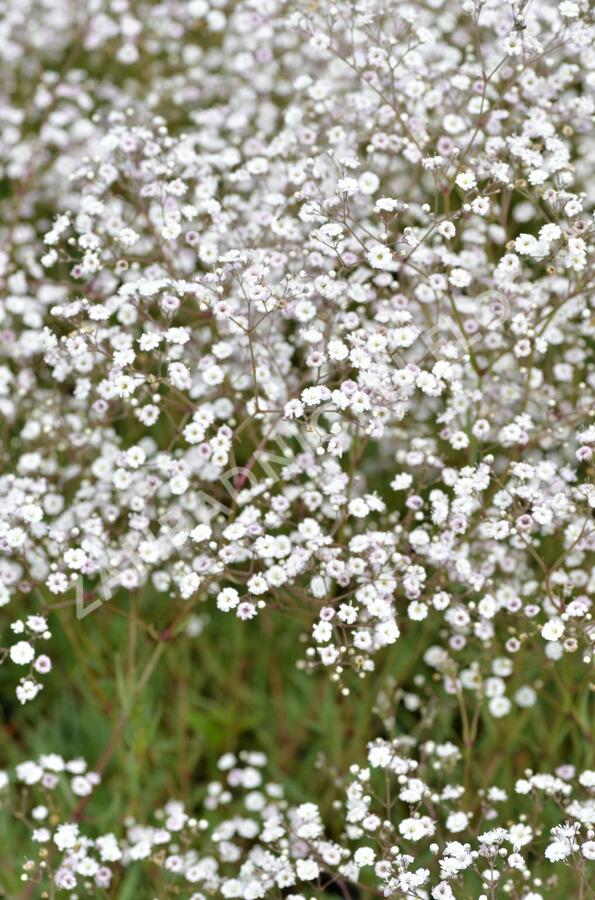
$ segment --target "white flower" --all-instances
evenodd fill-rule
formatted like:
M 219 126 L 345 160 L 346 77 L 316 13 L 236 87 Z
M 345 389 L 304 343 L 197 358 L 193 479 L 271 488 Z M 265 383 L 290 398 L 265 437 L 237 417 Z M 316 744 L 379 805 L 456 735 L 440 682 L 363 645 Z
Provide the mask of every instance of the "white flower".
M 356 498 L 351 500 L 349 504 L 349 513 L 353 516 L 357 518 L 364 518 L 370 512 L 369 508 L 367 504 L 363 498 Z
M 435 826 L 431 819 L 425 815 L 421 817 L 413 817 L 402 820 L 399 824 L 399 832 L 405 839 L 413 841 L 418 841 L 425 837 L 432 835 L 435 830 Z
M 389 645 L 397 641 L 400 635 L 400 630 L 397 624 L 394 620 L 388 620 L 377 625 L 374 631 L 374 636 L 381 646 Z
M 96 840 L 96 844 L 99 848 L 101 860 L 105 862 L 114 862 L 119 860 L 122 855 L 120 848 L 119 850 L 117 839 L 114 834 L 110 834 L 99 836 Z
M 508 828 L 508 839 L 513 846 L 517 848 L 527 845 L 532 839 L 533 835 L 533 831 L 531 827 L 523 823 L 518 823 Z
M 316 879 L 320 872 L 319 866 L 315 860 L 309 859 L 299 859 L 296 864 L 296 869 L 297 875 L 300 880 L 309 881 Z
M 550 620 L 542 627 L 541 632 L 542 637 L 547 641 L 558 641 L 560 637 L 564 634 L 565 629 L 564 622 L 559 618 L 554 618 Z
M 240 599 L 238 593 L 234 588 L 228 587 L 219 592 L 216 602 L 217 604 L 217 608 L 225 612 L 226 612 L 237 607 Z
M 537 698 L 537 693 L 531 686 L 523 686 L 517 690 L 514 696 L 515 703 L 523 708 L 529 708 L 536 704 Z
M 556 862 L 567 858 L 572 853 L 572 847 L 567 841 L 554 841 L 553 843 L 547 846 L 544 852 L 547 859 L 551 862 Z
M 540 242 L 533 235 L 524 233 L 515 238 L 514 247 L 515 251 L 523 255 L 537 256 L 540 252 Z
M 469 823 L 469 816 L 465 813 L 460 811 L 451 813 L 447 818 L 446 827 L 450 832 L 456 833 L 465 830 Z
M 359 179 L 359 187 L 362 193 L 370 195 L 375 193 L 379 186 L 380 180 L 374 172 L 369 171 L 362 174 Z
M 366 255 L 367 260 L 373 268 L 382 269 L 388 269 L 392 268 L 393 259 L 392 254 L 388 247 L 382 244 L 376 244 Z
M 475 176 L 472 172 L 466 171 L 468 172 L 462 172 L 457 175 L 455 181 L 458 187 L 465 191 L 469 191 L 477 186 L 477 182 Z
M 197 543 L 200 543 L 210 538 L 212 534 L 212 530 L 210 526 L 206 524 L 202 523 L 194 528 L 190 533 L 190 536 L 193 541 Z
M 500 718 L 508 715 L 512 707 L 511 701 L 506 696 L 497 696 L 489 700 L 489 708 L 490 714 L 496 718 Z
M 138 446 L 129 448 L 126 452 L 126 460 L 128 465 L 134 469 L 142 466 L 146 459 L 146 455 L 143 449 Z
M 69 568 L 76 570 L 81 570 L 87 561 L 87 555 L 84 550 L 77 548 L 69 548 L 64 555 L 64 561 Z
M 71 781 L 71 791 L 77 796 L 87 796 L 91 794 L 93 789 L 93 786 L 86 776 L 75 776 Z
M 35 653 L 33 646 L 28 641 L 21 641 L 10 647 L 10 657 L 13 662 L 19 665 L 24 665 L 28 664 L 33 660 Z
M 79 829 L 77 824 L 61 824 L 57 828 L 53 838 L 54 842 L 59 850 L 63 851 L 68 849 L 72 849 L 77 843 Z
M 443 221 L 438 225 L 437 229 L 440 234 L 444 237 L 448 239 L 452 239 L 456 233 L 456 229 L 453 223 L 449 221 Z
M 354 862 L 360 867 L 373 865 L 376 857 L 375 851 L 370 847 L 360 847 L 355 851 L 354 858 Z
M 462 268 L 457 267 L 452 269 L 449 275 L 449 281 L 454 287 L 463 288 L 468 286 L 472 280 L 471 274 Z

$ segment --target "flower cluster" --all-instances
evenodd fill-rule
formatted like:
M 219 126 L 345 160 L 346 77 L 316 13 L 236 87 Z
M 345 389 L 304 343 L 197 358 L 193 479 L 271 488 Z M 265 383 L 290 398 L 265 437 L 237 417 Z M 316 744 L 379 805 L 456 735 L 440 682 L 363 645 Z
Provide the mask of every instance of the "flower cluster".
M 25 861 L 23 877 L 65 890 L 108 888 L 116 869 L 136 864 L 156 866 L 167 883 L 174 882 L 196 899 L 208 895 L 254 900 L 283 893 L 297 900 L 337 884 L 347 891 L 374 884 L 382 897 L 428 897 L 445 900 L 468 895 L 474 885 L 493 896 L 495 886 L 512 896 L 536 898 L 559 889 L 554 863 L 564 862 L 573 869 L 577 884 L 585 883 L 585 865 L 595 858 L 595 773 L 561 765 L 554 775 L 528 772 L 514 787 L 526 810 L 500 824 L 509 798 L 497 785 L 473 799 L 455 779 L 460 753 L 452 743 L 423 742 L 418 748 L 411 739 L 381 740 L 371 742 L 365 767 L 353 765 L 341 799 L 334 803 L 342 825 L 329 835 L 316 803 L 289 804 L 280 785 L 266 781 L 266 757 L 260 752 L 242 752 L 240 760 L 229 752 L 218 761 L 222 779 L 208 783 L 201 812 L 191 814 L 182 802 L 172 800 L 156 812 L 154 825 L 128 821 L 121 837 L 110 832 L 91 839 L 54 799 L 59 777 L 76 773 L 70 780 L 70 793 L 86 798 L 97 779 L 79 759 L 66 763 L 55 754 L 17 766 L 16 781 L 34 790 L 29 802 L 37 803 L 25 816 L 34 842 L 41 845 L 38 858 Z M 545 828 L 546 810 L 561 822 Z M 419 866 L 413 853 L 424 857 L 426 864 Z
M 571 663 L 587 673 L 593 661 L 595 573 L 595 364 L 593 134 L 595 107 L 595 23 L 587 0 L 557 2 L 324 0 L 302 5 L 273 0 L 77 3 L 4 0 L 0 30 L 0 197 L 7 211 L 0 223 L 0 413 L 4 422 L 0 484 L 0 601 L 3 617 L 1 658 L 20 705 L 35 699 L 52 664 L 45 648 L 58 608 L 83 617 L 128 602 L 172 611 L 165 629 L 159 614 L 146 630 L 158 642 L 199 633 L 208 617 L 237 617 L 255 631 L 282 612 L 304 629 L 299 669 L 330 680 L 345 697 L 377 669 L 393 644 L 417 644 L 435 694 L 460 711 L 466 753 L 484 715 L 495 721 L 536 705 L 540 683 L 526 671 Z M 459 751 L 432 744 L 380 743 L 347 789 L 344 831 L 328 838 L 320 811 L 308 803 L 294 808 L 260 776 L 260 755 L 229 761 L 228 785 L 210 788 L 206 810 L 227 804 L 228 786 L 246 788 L 246 813 L 214 824 L 170 803 L 156 826 L 131 825 L 123 838 L 87 836 L 78 820 L 34 828 L 34 839 L 64 854 L 58 868 L 49 852 L 39 864 L 64 891 L 88 882 L 108 889 L 109 865 L 152 856 L 168 871 L 221 896 L 257 898 L 276 890 L 302 891 L 373 876 L 384 896 L 451 898 L 453 878 L 466 889 L 535 899 L 546 887 L 522 849 L 552 832 L 545 858 L 573 865 L 581 885 L 595 846 L 582 793 L 592 786 L 592 773 L 528 774 L 516 793 L 557 803 L 562 818 L 550 826 L 517 816 L 496 827 L 499 788 L 476 801 L 454 784 L 435 787 L 432 772 L 450 772 Z M 43 757 L 16 778 L 52 792 L 54 757 Z M 377 814 L 368 785 L 377 767 L 397 782 Z M 94 779 L 77 771 L 71 787 L 76 796 Z M 410 846 L 423 839 L 429 847 L 419 868 Z

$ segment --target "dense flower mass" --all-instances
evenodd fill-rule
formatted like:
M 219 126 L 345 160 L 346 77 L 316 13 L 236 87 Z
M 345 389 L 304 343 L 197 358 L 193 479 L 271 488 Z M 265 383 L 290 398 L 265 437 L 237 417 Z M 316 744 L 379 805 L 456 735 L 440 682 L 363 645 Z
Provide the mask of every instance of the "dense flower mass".
M 21 877 L 53 895 L 116 897 L 127 866 L 157 866 L 145 896 L 324 897 L 480 898 L 592 897 L 587 867 L 595 857 L 593 758 L 560 756 L 549 774 L 527 766 L 510 793 L 495 782 L 477 792 L 472 771 L 488 764 L 473 754 L 478 735 L 541 704 L 542 671 L 563 687 L 558 704 L 583 748 L 589 741 L 588 702 L 595 636 L 595 317 L 594 212 L 595 22 L 588 0 L 427 0 L 313 0 L 166 0 L 162 2 L 6 0 L 0 4 L 0 329 L 0 412 L 4 424 L 0 497 L 0 589 L 3 686 L 10 705 L 43 708 L 52 681 L 60 683 L 60 649 L 78 628 L 100 629 L 103 616 L 127 617 L 155 648 L 133 690 L 125 695 L 122 672 L 77 651 L 86 677 L 117 678 L 124 710 L 95 772 L 54 752 L 15 765 L 7 804 L 29 828 L 32 842 Z M 87 806 L 134 706 L 171 641 L 182 655 L 221 618 L 261 641 L 283 622 L 298 622 L 297 668 L 346 705 L 368 679 L 381 679 L 381 725 L 366 736 L 368 758 L 352 758 L 351 779 L 318 761 L 334 803 L 332 816 L 309 795 L 286 801 L 284 789 L 266 779 L 261 750 L 236 746 L 220 760 L 221 780 L 207 784 L 200 812 L 172 799 L 154 817 L 114 822 L 104 834 Z M 459 743 L 434 741 L 430 727 L 437 703 L 453 710 Z M 420 659 L 422 668 L 396 687 L 384 674 L 392 645 L 397 655 Z M 409 733 L 387 734 L 395 695 L 418 724 Z
M 70 778 L 70 794 L 87 797 L 99 776 L 86 771 L 82 760 L 66 762 L 54 754 L 17 766 L 16 781 L 36 788 L 35 805 L 31 810 L 32 840 L 43 848 L 38 860 L 28 859 L 23 868 L 33 879 L 44 878 L 52 845 L 59 851 L 52 878 L 57 888 L 68 891 L 81 883 L 88 890 L 111 887 L 113 865 L 124 866 L 149 859 L 163 870 L 165 882 L 181 886 L 197 899 L 210 895 L 232 898 L 257 898 L 275 895 L 281 890 L 296 900 L 303 900 L 307 893 L 337 883 L 347 891 L 368 871 L 381 897 L 424 897 L 451 900 L 462 885 L 476 883 L 493 896 L 495 887 L 514 897 L 530 877 L 529 858 L 536 844 L 551 864 L 565 862 L 575 870 L 579 883 L 586 886 L 586 864 L 595 858 L 594 770 L 576 773 L 573 766 L 561 766 L 557 774 L 528 773 L 514 787 L 525 811 L 502 826 L 500 808 L 509 801 L 506 792 L 495 787 L 471 803 L 462 786 L 447 781 L 456 769 L 459 753 L 455 745 L 427 741 L 418 748 L 422 762 L 411 753 L 416 749 L 408 739 L 371 742 L 366 767 L 352 766 L 352 775 L 336 805 L 342 816 L 340 843 L 327 836 L 317 804 L 310 802 L 289 806 L 280 785 L 265 780 L 266 757 L 261 752 L 244 752 L 240 761 L 231 753 L 218 760 L 223 778 L 208 784 L 203 809 L 198 817 L 189 813 L 182 802 L 171 801 L 155 813 L 155 822 L 148 825 L 130 821 L 123 836 L 108 833 L 89 839 L 76 823 L 54 815 L 53 828 L 47 827 L 49 807 L 61 778 Z M 530 823 L 545 804 L 551 806 L 563 820 L 545 833 Z M 406 808 L 396 829 L 389 817 L 396 803 Z M 427 865 L 419 866 L 414 855 L 424 852 Z M 558 886 L 555 874 L 549 885 Z

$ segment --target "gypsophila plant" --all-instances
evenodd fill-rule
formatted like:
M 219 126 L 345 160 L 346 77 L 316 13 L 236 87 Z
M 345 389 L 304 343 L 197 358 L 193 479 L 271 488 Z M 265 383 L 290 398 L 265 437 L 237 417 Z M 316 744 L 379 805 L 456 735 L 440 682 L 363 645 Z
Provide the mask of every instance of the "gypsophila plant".
M 22 865 L 27 879 L 68 891 L 81 886 L 86 893 L 111 887 L 115 867 L 127 867 L 144 861 L 163 872 L 164 891 L 200 898 L 213 894 L 231 898 L 255 898 L 284 895 L 303 899 L 303 891 L 320 896 L 329 885 L 337 885 L 345 896 L 360 888 L 385 897 L 431 897 L 444 900 L 460 897 L 495 896 L 496 890 L 518 897 L 530 880 L 534 854 L 546 859 L 547 876 L 533 881 L 550 892 L 560 888 L 555 863 L 563 864 L 573 872 L 582 891 L 587 884 L 587 864 L 595 858 L 595 770 L 577 773 L 572 765 L 559 766 L 556 774 L 526 772 L 515 784 L 515 814 L 502 827 L 500 808 L 511 802 L 506 791 L 494 786 L 472 799 L 455 779 L 460 753 L 452 743 L 423 742 L 419 747 L 407 737 L 392 741 L 377 739 L 369 745 L 366 768 L 355 765 L 334 810 L 341 818 L 337 841 L 326 833 L 317 803 L 288 804 L 280 785 L 266 781 L 262 769 L 266 762 L 264 753 L 242 752 L 240 765 L 231 752 L 217 762 L 223 777 L 208 784 L 199 817 L 189 814 L 183 802 L 170 800 L 147 825 L 129 819 L 120 838 L 111 832 L 90 839 L 78 824 L 79 813 L 100 777 L 81 760 L 65 761 L 55 753 L 17 765 L 15 774 L 19 795 L 19 816 L 30 830 L 32 842 L 40 846 L 36 856 Z M 56 793 L 63 779 L 69 779 L 70 804 L 56 802 Z M 547 810 L 560 823 L 547 829 L 541 824 Z M 523 892 L 522 896 L 535 897 L 541 894 Z
M 0 0 L 0 408 L 3 464 L 0 474 L 0 658 L 6 730 L 2 802 L 7 848 L 0 881 L 4 896 L 128 898 L 396 897 L 441 900 L 593 898 L 595 760 L 592 753 L 595 551 L 595 20 L 589 0 L 299 0 Z

